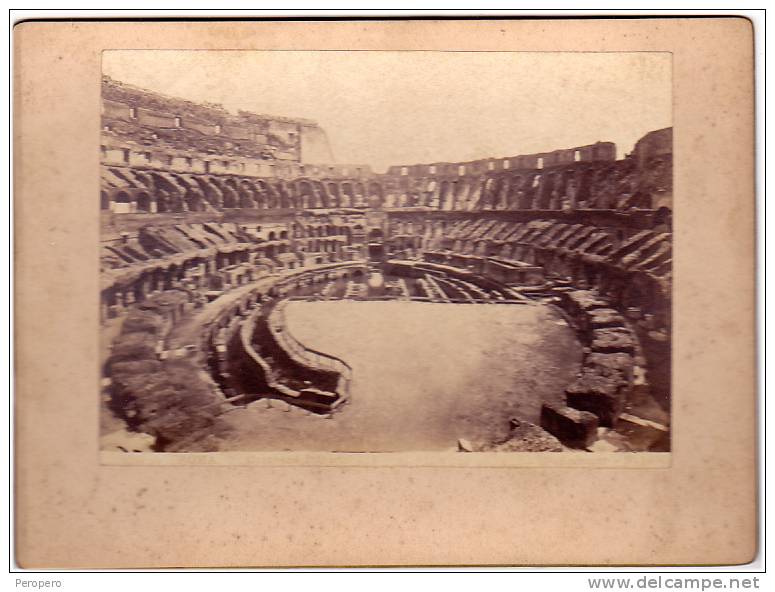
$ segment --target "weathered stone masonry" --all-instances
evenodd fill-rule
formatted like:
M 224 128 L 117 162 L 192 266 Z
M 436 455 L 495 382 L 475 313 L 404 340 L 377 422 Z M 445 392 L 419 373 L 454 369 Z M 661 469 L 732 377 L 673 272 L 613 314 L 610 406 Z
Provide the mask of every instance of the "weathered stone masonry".
M 130 319 L 146 309 L 147 340 L 140 331 L 124 331 L 122 350 L 146 352 L 145 371 L 159 362 L 151 344 L 218 296 L 280 276 L 298 276 L 323 266 L 404 261 L 418 276 L 428 299 L 481 301 L 507 291 L 553 303 L 563 311 L 585 350 L 582 372 L 565 390 L 566 406 L 545 409 L 545 427 L 570 446 L 589 446 L 598 427 L 614 427 L 631 395 L 645 390 L 669 407 L 672 261 L 672 129 L 649 132 L 619 161 L 610 141 L 538 154 L 484 159 L 470 162 L 397 165 L 378 175 L 367 166 L 334 164 L 325 133 L 315 122 L 241 112 L 234 116 L 216 105 L 200 105 L 104 79 L 103 84 L 103 129 L 101 147 L 101 319 L 106 323 Z M 197 401 L 226 401 L 235 391 L 222 364 L 233 351 L 244 321 L 262 307 L 262 291 L 255 291 L 222 311 L 199 345 L 210 354 L 209 368 L 218 385 L 201 385 Z M 134 371 L 117 358 L 112 365 L 118 378 Z M 169 442 L 179 436 L 167 426 L 160 428 Z M 148 426 L 157 421 L 143 415 Z M 478 278 L 472 284 L 459 278 Z

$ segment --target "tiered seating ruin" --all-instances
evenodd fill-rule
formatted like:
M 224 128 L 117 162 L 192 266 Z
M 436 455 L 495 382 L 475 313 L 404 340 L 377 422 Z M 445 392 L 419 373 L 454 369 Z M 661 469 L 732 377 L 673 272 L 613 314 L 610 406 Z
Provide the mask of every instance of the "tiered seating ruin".
M 575 331 L 584 352 L 580 375 L 565 389 L 565 405 L 546 405 L 541 424 L 569 447 L 664 450 L 668 448 L 672 262 L 672 138 L 670 128 L 647 133 L 629 154 L 617 160 L 615 145 L 605 142 L 544 153 L 465 162 L 396 166 L 379 175 L 366 166 L 303 163 L 300 144 L 315 122 L 242 113 L 232 115 L 216 105 L 198 105 L 106 80 L 103 86 L 101 316 L 114 348 L 105 354 L 105 377 L 114 384 L 115 404 L 132 412 L 128 425 L 155 435 L 161 449 L 189 449 L 194 441 L 191 431 L 217 431 L 216 409 L 249 393 L 330 412 L 349 396 L 340 382 L 346 371 L 312 371 L 322 358 L 272 328 L 270 313 L 288 297 L 335 299 L 394 299 L 467 304 L 543 304 L 556 307 Z M 141 383 L 149 375 L 158 376 L 157 386 L 179 394 L 164 401 Z M 384 287 L 370 289 L 364 278 L 375 271 L 385 275 Z M 249 367 L 258 382 L 235 380 L 235 368 Z M 191 380 L 191 399 L 185 398 L 186 380 Z M 535 430 L 516 419 L 520 430 Z

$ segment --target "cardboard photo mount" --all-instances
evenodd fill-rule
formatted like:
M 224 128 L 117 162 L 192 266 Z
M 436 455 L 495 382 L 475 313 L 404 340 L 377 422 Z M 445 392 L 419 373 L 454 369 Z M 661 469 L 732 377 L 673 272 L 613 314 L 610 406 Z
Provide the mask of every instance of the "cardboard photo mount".
M 24 568 L 523 565 L 688 565 L 743 564 L 757 554 L 756 460 L 753 49 L 752 24 L 744 18 L 666 19 L 277 22 L 22 22 L 14 30 L 15 352 L 15 560 Z M 100 456 L 98 446 L 98 302 L 100 71 L 101 52 L 110 49 L 372 50 L 391 51 L 671 52 L 673 58 L 674 198 L 672 451 L 666 461 L 645 466 L 629 459 L 609 463 L 529 461 L 501 466 L 470 460 L 452 466 L 409 459 L 386 463 L 377 455 L 358 455 L 357 463 L 309 457 L 298 463 L 268 459 L 224 463 L 205 457 L 197 462 L 110 463 Z

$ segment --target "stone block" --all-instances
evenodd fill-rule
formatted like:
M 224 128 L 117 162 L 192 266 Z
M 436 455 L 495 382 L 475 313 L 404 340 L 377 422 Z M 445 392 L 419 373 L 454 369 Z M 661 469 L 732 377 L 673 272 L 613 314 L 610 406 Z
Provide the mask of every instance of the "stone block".
M 584 290 L 578 290 L 567 294 L 572 307 L 579 311 L 589 311 L 595 309 L 607 307 L 607 303 L 599 298 L 592 292 Z
M 544 403 L 541 412 L 541 426 L 567 446 L 577 448 L 586 448 L 594 442 L 597 435 L 598 419 L 594 414 L 567 406 Z
M 618 352 L 616 353 L 591 353 L 584 359 L 584 369 L 609 378 L 610 378 L 623 385 L 632 385 L 634 378 L 635 361 L 632 356 L 626 353 Z
M 592 413 L 599 419 L 600 425 L 612 428 L 622 409 L 623 403 L 623 397 L 620 390 L 621 384 L 615 379 L 591 372 L 585 372 L 566 388 L 567 404 L 572 407 Z
M 661 423 L 639 417 L 626 413 L 621 413 L 620 424 L 616 429 L 627 436 L 635 450 L 666 451 L 670 449 L 670 432 L 669 427 Z
M 623 327 L 624 323 L 624 319 L 616 310 L 608 308 L 600 308 L 589 311 L 589 324 L 593 329 L 602 328 L 606 328 Z
M 593 330 L 591 348 L 593 352 L 602 353 L 616 353 L 620 352 L 632 355 L 635 353 L 635 349 L 636 343 L 635 338 L 630 330 L 625 328 L 603 328 Z

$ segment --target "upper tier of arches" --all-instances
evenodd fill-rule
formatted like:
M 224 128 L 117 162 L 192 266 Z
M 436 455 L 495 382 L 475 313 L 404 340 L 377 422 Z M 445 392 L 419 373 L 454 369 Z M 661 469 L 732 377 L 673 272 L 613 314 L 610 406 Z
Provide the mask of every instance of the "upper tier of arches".
M 292 179 L 266 178 L 228 174 L 183 173 L 142 167 L 103 165 L 101 179 L 101 209 L 115 214 L 148 213 L 220 212 L 226 210 L 265 210 L 350 208 L 425 209 L 445 211 L 501 211 L 520 210 L 563 211 L 591 209 L 625 211 L 672 209 L 672 167 L 670 158 L 660 155 L 641 164 L 634 158 L 611 162 L 583 162 L 537 170 L 511 170 L 459 176 L 451 175 L 407 176 L 383 175 L 370 177 L 328 178 L 299 177 Z

